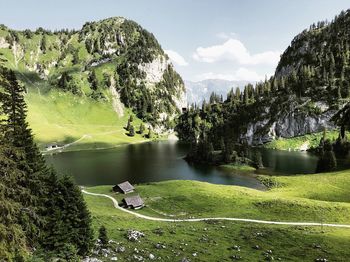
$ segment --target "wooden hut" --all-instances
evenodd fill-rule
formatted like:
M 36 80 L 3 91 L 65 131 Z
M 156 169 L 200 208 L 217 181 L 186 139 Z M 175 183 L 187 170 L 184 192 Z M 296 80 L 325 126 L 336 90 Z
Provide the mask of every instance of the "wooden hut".
M 126 194 L 130 193 L 134 191 L 134 187 L 127 181 L 122 183 L 116 185 L 116 186 L 113 187 L 113 191 L 115 192 L 119 192 L 125 194 Z
M 126 208 L 140 209 L 140 208 L 144 207 L 144 202 L 140 196 L 138 195 L 135 196 L 127 197 L 122 200 L 123 203 Z

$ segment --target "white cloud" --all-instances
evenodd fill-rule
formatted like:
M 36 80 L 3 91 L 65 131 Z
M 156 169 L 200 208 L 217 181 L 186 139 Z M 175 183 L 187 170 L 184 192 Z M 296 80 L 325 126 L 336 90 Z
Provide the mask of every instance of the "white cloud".
M 242 67 L 236 71 L 231 74 L 220 74 L 211 72 L 198 75 L 195 77 L 195 81 L 199 81 L 209 79 L 219 79 L 233 81 L 246 81 L 255 82 L 266 79 L 265 78 L 265 76 L 260 75 L 256 72 Z M 268 75 L 269 76 L 273 74 Z
M 216 34 L 217 37 L 221 39 L 225 39 L 225 40 L 229 39 L 233 37 L 237 37 L 237 34 L 232 32 L 228 33 L 224 32 L 219 32 L 221 33 Z
M 179 66 L 188 66 L 188 62 L 184 59 L 184 57 L 180 55 L 180 54 L 175 51 L 171 50 L 165 50 L 165 52 L 169 57 L 171 61 Z
M 256 54 L 251 55 L 250 53 L 241 41 L 231 38 L 227 40 L 227 41 L 220 45 L 216 45 L 208 47 L 198 47 L 193 55 L 193 58 L 198 61 L 209 63 L 212 63 L 220 61 L 232 61 L 242 65 L 258 65 L 263 64 L 268 65 L 272 65 L 276 66 L 280 58 L 281 52 L 277 51 L 268 51 Z

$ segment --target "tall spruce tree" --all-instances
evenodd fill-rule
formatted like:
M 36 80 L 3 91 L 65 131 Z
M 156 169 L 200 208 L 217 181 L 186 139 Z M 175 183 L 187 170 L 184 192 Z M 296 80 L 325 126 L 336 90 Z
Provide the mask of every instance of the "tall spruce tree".
M 5 240 L 0 243 L 0 251 L 6 254 L 8 260 L 21 257 L 28 250 L 42 247 L 59 253 L 61 246 L 63 250 L 67 250 L 67 245 L 77 251 L 79 255 L 84 255 L 89 252 L 92 240 L 91 219 L 79 188 L 68 178 L 58 180 L 47 168 L 43 158 L 34 142 L 32 134 L 26 121 L 26 106 L 23 95 L 25 90 L 17 80 L 14 72 L 8 69 L 0 67 L 0 125 L 0 208 L 1 212 L 0 223 L 0 237 Z M 57 228 L 57 232 L 52 230 Z

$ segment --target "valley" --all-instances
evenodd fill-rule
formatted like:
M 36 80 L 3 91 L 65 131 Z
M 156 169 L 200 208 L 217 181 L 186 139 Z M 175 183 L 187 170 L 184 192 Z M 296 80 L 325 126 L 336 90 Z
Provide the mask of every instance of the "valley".
M 215 36 L 224 44 L 197 46 L 184 58 L 168 46 L 176 43 L 175 32 L 169 30 L 158 39 L 171 39 L 164 50 L 155 35 L 133 20 L 119 16 L 84 23 L 77 29 L 14 29 L 0 24 L 0 261 L 50 262 L 55 261 L 103 262 L 108 261 L 177 261 L 182 262 L 205 261 L 347 261 L 350 256 L 350 63 L 350 10 L 340 12 L 333 20 L 315 23 L 294 37 L 283 53 L 276 51 L 250 53 L 235 33 L 219 33 Z M 132 184 L 127 194 L 116 193 L 112 187 L 126 181 Z M 205 78 L 197 82 L 183 80 L 180 70 L 185 76 L 217 76 L 218 80 Z M 273 74 L 262 76 L 261 70 L 269 67 L 274 59 L 276 68 Z M 188 38 L 194 34 L 182 29 L 178 37 Z M 217 64 L 216 73 L 202 71 Z M 253 72 L 255 66 L 262 66 Z

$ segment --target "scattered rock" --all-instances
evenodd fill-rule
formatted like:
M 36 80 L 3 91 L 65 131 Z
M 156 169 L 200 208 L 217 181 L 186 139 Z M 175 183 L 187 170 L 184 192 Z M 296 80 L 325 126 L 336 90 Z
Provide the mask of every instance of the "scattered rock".
M 328 262 L 328 259 L 324 258 L 319 258 L 315 259 L 315 262 Z
M 321 247 L 321 245 L 314 243 L 313 244 L 313 248 L 318 249 L 322 248 Z
M 160 249 L 166 249 L 166 246 L 164 244 L 158 243 L 155 245 L 155 248 Z
M 253 249 L 260 250 L 262 248 L 258 245 L 255 245 L 253 248 Z
M 191 255 L 194 257 L 197 257 L 197 252 L 195 252 Z
M 138 255 L 134 254 L 133 257 L 134 260 L 139 261 L 144 261 L 144 258 L 140 255 Z
M 119 246 L 114 250 L 118 253 L 122 253 L 125 252 L 126 248 L 123 246 Z
M 103 249 L 102 248 L 101 253 L 103 257 L 108 257 L 110 253 L 111 253 L 109 249 Z
M 149 259 L 154 260 L 155 258 L 156 257 L 152 254 L 149 254 Z
M 235 250 L 240 251 L 240 246 L 236 245 L 234 245 L 233 248 Z
M 231 259 L 234 260 L 241 260 L 242 258 L 242 257 L 238 255 L 235 255 L 231 256 Z
M 191 262 L 191 260 L 185 257 L 180 260 L 182 262 Z
M 113 257 L 112 256 L 111 261 L 117 261 L 119 259 L 117 257 Z
M 144 233 L 140 232 L 141 231 L 132 230 L 128 230 L 127 235 L 128 236 L 126 236 L 129 241 L 133 241 L 134 242 L 139 241 L 137 242 L 141 241 L 139 240 L 140 238 L 145 236 Z
M 93 258 L 87 257 L 83 259 L 82 262 L 102 262 L 102 261 L 96 258 Z

